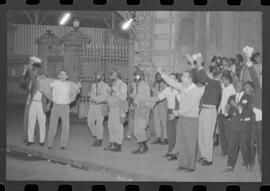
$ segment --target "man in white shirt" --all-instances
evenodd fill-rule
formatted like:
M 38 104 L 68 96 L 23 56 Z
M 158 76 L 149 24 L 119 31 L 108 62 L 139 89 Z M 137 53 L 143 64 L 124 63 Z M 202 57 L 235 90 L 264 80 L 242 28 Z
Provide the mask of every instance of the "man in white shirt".
M 221 100 L 218 111 L 219 112 L 218 119 L 218 123 L 220 143 L 222 154 L 222 155 L 226 155 L 227 154 L 228 140 L 228 121 L 225 115 L 225 109 L 228 102 L 229 97 L 237 93 L 236 92 L 236 91 L 233 84 L 232 83 L 232 78 L 229 72 L 223 74 L 221 80 L 222 78 L 222 95 Z
M 171 115 L 176 106 L 176 97 L 180 92 L 174 88 L 170 86 L 168 87 L 167 87 L 161 92 L 160 92 L 158 96 L 159 100 L 163 100 L 166 99 L 167 101 L 168 110 L 167 115 L 168 113 L 167 122 L 167 128 L 168 146 L 168 151 L 165 155 L 165 157 L 170 157 L 173 149 L 175 145 L 176 137 L 176 128 L 177 118 L 173 117 Z M 171 79 L 176 80 L 176 75 L 172 73 L 169 76 Z
M 45 141 L 46 127 L 46 117 L 45 112 L 49 111 L 48 110 L 47 101 L 46 95 L 45 97 L 35 86 L 35 88 L 33 91 L 33 96 L 32 96 L 29 110 L 28 121 L 28 145 L 34 143 L 34 134 L 36 123 L 36 121 L 38 121 L 39 127 L 39 131 L 40 145 L 43 146 Z M 36 78 L 39 80 L 43 78 L 46 78 L 46 74 L 42 74 Z
M 49 130 L 48 135 L 48 148 L 51 149 L 53 145 L 54 139 L 57 131 L 57 127 L 59 118 L 61 118 L 62 122 L 61 138 L 60 143 L 61 149 L 66 149 L 68 144 L 70 125 L 70 120 L 69 116 L 70 108 L 70 92 L 71 86 L 69 82 L 67 81 L 68 77 L 67 71 L 65 70 L 61 70 L 58 77 L 59 79 L 52 82 L 50 85 L 52 89 L 52 97 L 53 105 L 51 113 Z

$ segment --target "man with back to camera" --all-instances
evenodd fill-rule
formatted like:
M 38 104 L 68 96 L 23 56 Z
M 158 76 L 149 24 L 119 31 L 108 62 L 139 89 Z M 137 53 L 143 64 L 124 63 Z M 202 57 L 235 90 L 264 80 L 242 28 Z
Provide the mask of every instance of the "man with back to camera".
M 102 74 L 103 73 L 97 73 L 95 76 L 95 81 L 92 85 L 92 87 L 90 93 L 90 104 L 87 119 L 88 125 L 92 133 L 92 134 L 95 138 L 95 140 L 92 146 L 97 147 L 102 146 L 103 136 L 103 129 L 104 129 L 103 125 L 104 117 L 109 114 L 108 113 L 107 105 L 105 102 L 109 92 L 109 85 L 104 82 L 104 78 Z

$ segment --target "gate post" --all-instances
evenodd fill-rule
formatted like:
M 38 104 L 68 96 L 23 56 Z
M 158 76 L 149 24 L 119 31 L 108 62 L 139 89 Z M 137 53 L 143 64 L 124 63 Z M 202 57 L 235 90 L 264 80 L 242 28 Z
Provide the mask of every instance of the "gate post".
M 73 26 L 74 24 L 74 29 L 67 34 L 67 35 L 62 38 L 62 42 L 64 45 L 64 54 L 63 52 L 64 68 L 68 71 L 69 77 L 69 79 L 73 81 L 79 81 L 80 79 L 80 66 L 81 68 L 80 61 L 80 52 L 83 45 L 88 43 L 89 39 L 85 34 L 80 31 L 78 26 L 75 26 L 76 22 L 78 22 L 79 21 L 74 21 Z M 71 105 L 71 112 L 74 113 L 78 113 L 78 103 L 77 101 L 73 107 Z

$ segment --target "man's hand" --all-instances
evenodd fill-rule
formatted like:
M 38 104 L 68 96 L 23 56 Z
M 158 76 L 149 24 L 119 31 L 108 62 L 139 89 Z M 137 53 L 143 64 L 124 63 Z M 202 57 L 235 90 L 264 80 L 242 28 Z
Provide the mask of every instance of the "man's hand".
M 173 114 L 168 114 L 168 118 L 170 121 L 174 119 L 175 119 L 175 115 Z

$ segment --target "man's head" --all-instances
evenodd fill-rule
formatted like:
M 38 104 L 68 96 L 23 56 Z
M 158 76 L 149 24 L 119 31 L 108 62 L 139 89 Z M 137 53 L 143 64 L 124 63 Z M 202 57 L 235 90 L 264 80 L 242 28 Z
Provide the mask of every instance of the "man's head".
M 104 77 L 102 73 L 100 72 L 99 72 L 95 74 L 95 82 L 98 82 L 96 83 L 103 81 L 104 79 Z
M 155 75 L 155 81 L 156 83 L 160 83 L 164 80 L 161 78 L 161 74 L 157 72 Z
M 246 83 L 245 81 L 244 88 L 245 93 L 250 94 L 252 94 L 255 90 L 255 86 L 253 82 L 249 81 L 247 81 Z
M 243 63 L 244 59 L 242 55 L 241 54 L 237 54 L 236 57 L 236 61 L 238 64 Z
M 222 79 L 221 77 L 222 82 L 224 85 L 226 87 L 232 83 L 232 77 L 230 73 L 229 72 L 225 72 L 224 74 L 223 72 Z
M 68 73 L 65 69 L 61 69 L 59 72 L 58 79 L 59 77 L 59 79 L 64 81 L 68 79 Z
M 32 70 L 34 75 L 36 75 L 36 76 L 40 74 L 41 72 L 42 67 L 40 63 L 33 63 L 32 66 Z
M 117 80 L 121 78 L 121 76 L 119 72 L 115 71 L 113 71 L 110 75 L 110 81 L 109 79 L 110 83 L 113 83 Z
M 187 87 L 193 83 L 194 79 L 193 75 L 192 75 L 191 71 L 185 71 L 182 76 L 181 79 L 182 82 L 185 87 Z

